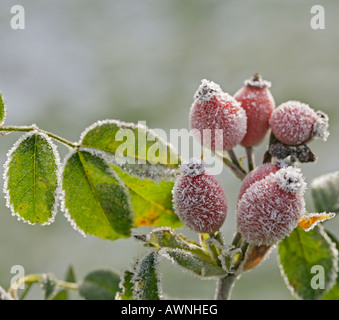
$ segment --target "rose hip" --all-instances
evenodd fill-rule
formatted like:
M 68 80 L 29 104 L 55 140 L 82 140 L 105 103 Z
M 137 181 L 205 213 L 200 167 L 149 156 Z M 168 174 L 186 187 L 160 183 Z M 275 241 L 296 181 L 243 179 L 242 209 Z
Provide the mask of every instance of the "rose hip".
M 246 133 L 246 115 L 245 111 L 235 99 L 230 95 L 222 91 L 219 85 L 213 82 L 203 79 L 202 83 L 194 96 L 194 100 L 190 112 L 189 120 L 191 129 L 195 129 L 195 135 L 201 144 L 207 148 L 218 151 L 226 151 L 231 149 L 240 143 Z
M 288 235 L 298 224 L 301 217 L 305 212 L 305 207 L 304 194 L 306 185 L 303 177 L 299 169 L 290 166 L 281 169 L 275 173 L 271 173 L 264 178 L 250 185 L 242 196 L 238 204 L 237 211 L 237 229 L 246 241 L 252 244 L 259 245 L 273 245 Z
M 320 138 L 326 141 L 329 134 L 328 131 L 328 116 L 320 111 L 316 112 L 306 104 L 298 101 L 287 101 L 276 108 L 272 114 L 270 121 L 270 126 L 275 137 L 280 141 L 288 145 L 296 145 L 305 144 L 313 138 Z
M 176 181 L 172 192 L 173 194 L 173 202 L 175 211 L 183 223 L 197 232 L 202 233 L 213 233 L 219 230 L 226 218 L 227 212 L 227 200 L 221 185 L 215 177 L 206 173 L 205 170 L 204 164 L 200 162 L 191 160 L 188 164 L 183 164 L 181 167 L 181 174 Z
M 271 85 L 271 83 L 262 79 L 260 75 L 256 74 L 250 79 L 245 81 L 245 86 L 240 89 L 235 93 L 234 98 L 241 103 L 241 107 L 245 110 L 247 117 L 247 130 L 246 134 L 240 144 L 245 147 L 250 147 L 255 146 L 262 142 L 266 135 L 269 129 L 269 120 L 275 107 L 275 101 L 269 89 Z

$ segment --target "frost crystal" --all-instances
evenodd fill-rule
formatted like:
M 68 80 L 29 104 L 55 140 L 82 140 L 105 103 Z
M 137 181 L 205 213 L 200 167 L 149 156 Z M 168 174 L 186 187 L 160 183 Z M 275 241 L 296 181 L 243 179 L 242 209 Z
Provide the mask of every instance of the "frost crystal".
M 309 142 L 312 139 L 313 135 L 312 131 L 315 123 L 318 118 L 316 112 L 312 109 L 307 104 L 296 101 L 289 101 L 282 104 L 275 109 L 270 119 L 270 125 L 273 133 L 277 139 L 286 144 L 291 145 L 297 145 Z
M 139 259 L 135 268 L 134 274 L 131 280 L 133 284 L 133 298 L 136 300 L 154 300 L 156 294 L 159 299 L 163 298 L 159 266 L 160 259 L 160 255 L 158 251 L 152 249 L 151 253 L 149 252 Z M 156 281 L 156 285 L 154 287 L 154 281 Z M 155 288 L 156 292 L 153 291 Z
M 227 201 L 222 186 L 215 177 L 207 174 L 202 174 L 193 176 L 182 174 L 176 181 L 172 191 L 173 195 L 173 206 L 175 211 L 184 224 L 197 232 L 206 233 L 212 233 L 217 231 L 223 224 L 227 214 Z
M 287 192 L 295 193 L 299 192 L 304 193 L 304 192 L 306 188 L 306 184 L 300 169 L 295 167 L 289 166 L 282 168 L 278 171 L 276 172 L 275 176 L 279 185 L 281 189 Z
M 318 117 L 315 123 L 314 124 L 313 131 L 312 133 L 314 137 L 322 139 L 324 141 L 326 141 L 329 135 L 328 126 L 329 128 L 328 120 L 329 120 L 328 116 L 324 113 L 320 111 L 317 111 L 316 113 Z
M 67 221 L 70 223 L 74 230 L 78 231 L 83 237 L 86 237 L 86 235 L 84 231 L 78 227 L 78 226 L 73 218 L 71 218 L 71 216 L 65 202 L 66 202 L 66 197 L 65 192 L 62 188 L 60 195 L 61 205 L 61 209 L 64 213 L 64 215 Z M 73 149 L 69 148 L 70 152 L 68 153 L 64 159 L 64 161 L 62 167 L 62 172 L 63 172 L 66 165 L 71 156 L 77 152 L 77 149 Z
M 3 300 L 14 300 L 9 293 L 7 293 L 0 285 L 0 301 Z
M 177 166 L 173 166 L 168 163 L 168 156 L 176 164 L 180 161 L 176 149 L 168 142 L 156 133 L 155 130 L 150 129 L 140 121 L 136 124 L 107 119 L 98 121 L 87 128 L 81 133 L 79 144 L 85 147 L 87 152 L 96 153 L 108 163 L 112 165 L 118 166 L 131 175 L 142 179 L 146 179 L 154 181 L 158 183 L 163 180 L 169 181 L 173 181 L 179 173 Z M 97 146 L 95 142 L 87 146 L 86 135 L 96 134 L 95 131 L 100 131 L 100 126 L 109 126 L 104 133 L 107 135 L 112 135 L 112 143 L 115 141 L 120 141 L 117 137 L 118 133 L 127 130 L 131 135 L 131 141 L 128 145 L 127 155 L 117 152 L 118 146 L 113 146 L 111 150 L 110 145 L 104 146 L 103 145 Z M 159 157 L 151 154 L 154 150 L 159 153 Z M 138 158 L 136 154 L 143 154 L 146 158 Z M 148 141 L 154 141 L 151 147 L 147 146 Z M 137 139 L 141 145 L 136 144 Z M 93 151 L 88 151 L 90 147 Z
M 2 126 L 6 120 L 7 112 L 6 102 L 1 92 L 0 93 L 0 107 L 2 107 L 3 117 L 4 118 L 0 119 L 0 126 Z
M 194 159 L 190 159 L 189 162 L 184 163 L 181 165 L 180 166 L 181 171 L 183 175 L 191 177 L 195 177 L 201 175 L 205 173 L 205 165 L 203 161 L 202 160 L 198 160 L 193 158 Z
M 46 135 L 45 133 L 41 132 L 35 124 L 32 124 L 31 128 L 35 129 L 27 133 L 17 140 L 17 141 L 13 146 L 7 153 L 7 161 L 3 164 L 4 170 L 3 176 L 4 180 L 4 184 L 3 191 L 5 194 L 6 201 L 6 205 L 11 211 L 13 216 L 16 216 L 19 221 L 25 222 L 31 225 L 35 224 L 28 221 L 22 218 L 19 214 L 15 212 L 13 205 L 11 203 L 8 187 L 8 176 L 9 166 L 12 160 L 12 156 L 22 142 L 34 135 L 38 135 L 44 138 L 48 142 L 48 147 L 52 150 L 54 158 L 55 164 L 55 172 L 57 179 L 57 186 L 54 193 L 54 200 L 53 207 L 51 211 L 52 215 L 50 219 L 41 225 L 48 225 L 54 222 L 58 207 L 58 200 L 60 196 L 61 192 L 62 177 L 61 176 L 61 163 L 59 154 L 56 146 L 53 142 L 51 138 Z
M 213 97 L 218 96 L 222 94 L 222 91 L 219 85 L 211 81 L 204 79 L 203 79 L 200 86 L 194 95 L 194 99 L 198 101 L 199 103 L 203 103 L 207 101 L 210 101 Z
M 258 74 L 257 73 L 253 75 L 253 77 L 249 79 L 244 81 L 244 85 L 247 86 L 249 86 L 257 88 L 270 88 L 271 86 L 271 82 L 262 79 L 262 77 Z
M 238 204 L 237 213 L 237 228 L 247 242 L 259 245 L 272 245 L 286 237 L 298 224 L 301 217 L 305 212 L 305 206 L 304 193 L 306 185 L 299 171 L 296 168 L 288 167 L 279 170 L 278 172 L 270 174 L 263 179 L 254 183 L 246 190 Z
M 213 99 L 209 96 L 205 99 L 195 99 L 190 110 L 189 120 L 191 129 L 194 129 L 194 136 L 202 145 L 209 149 L 220 151 L 225 150 L 229 150 L 239 144 L 246 134 L 247 126 L 247 118 L 245 110 L 241 107 L 240 103 L 227 93 L 221 91 L 217 94 L 213 95 Z

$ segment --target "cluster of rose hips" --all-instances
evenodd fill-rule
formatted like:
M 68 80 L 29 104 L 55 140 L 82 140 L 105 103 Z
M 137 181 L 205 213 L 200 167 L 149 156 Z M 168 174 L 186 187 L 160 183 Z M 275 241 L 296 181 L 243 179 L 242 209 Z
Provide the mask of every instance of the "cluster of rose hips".
M 275 108 L 275 102 L 270 90 L 270 82 L 264 80 L 257 73 L 233 96 L 222 91 L 219 85 L 211 81 L 203 80 L 195 95 L 190 112 L 190 127 L 198 132 L 197 138 L 201 144 L 215 152 L 225 153 L 239 144 L 246 148 L 251 148 L 261 143 L 271 129 L 270 144 L 263 163 L 249 172 L 244 178 L 239 193 L 236 209 L 237 230 L 247 242 L 256 245 L 273 245 L 291 233 L 305 213 L 304 193 L 307 185 L 297 163 L 314 161 L 315 157 L 306 144 L 316 137 L 326 140 L 328 136 L 328 116 L 322 112 L 316 112 L 306 104 L 296 101 L 288 101 Z M 211 234 L 217 232 L 224 223 L 227 213 L 227 201 L 223 188 L 216 178 L 206 172 L 203 162 L 199 160 L 191 160 L 187 163 L 181 165 L 181 175 L 177 178 L 173 191 L 173 199 L 174 209 L 184 224 L 197 232 Z

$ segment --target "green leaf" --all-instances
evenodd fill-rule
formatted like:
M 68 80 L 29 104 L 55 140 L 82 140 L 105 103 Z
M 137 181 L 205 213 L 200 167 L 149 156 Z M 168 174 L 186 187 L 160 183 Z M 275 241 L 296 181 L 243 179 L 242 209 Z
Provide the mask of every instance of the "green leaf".
M 65 279 L 66 282 L 72 283 L 76 283 L 76 280 L 74 270 L 72 266 L 70 266 L 67 271 Z M 67 289 L 61 289 L 53 298 L 53 300 L 68 300 L 69 298 L 69 294 Z
M 69 266 L 69 267 L 66 274 L 65 281 L 72 283 L 76 283 L 76 279 L 74 270 L 73 266 Z
M 154 247 L 160 249 L 159 254 L 185 270 L 202 277 L 214 277 L 225 276 L 226 274 L 225 270 L 217 264 L 217 262 L 211 258 L 210 254 L 197 244 L 188 241 L 182 236 L 178 234 L 173 230 L 164 226 L 163 228 L 154 229 L 151 233 L 145 236 L 136 236 L 137 239 L 141 240 Z
M 52 222 L 57 211 L 57 200 L 59 193 L 60 184 L 59 163 L 59 156 L 54 145 L 49 137 L 44 134 L 34 130 L 28 133 L 19 139 L 14 146 L 8 153 L 8 159 L 5 165 L 4 177 L 5 181 L 4 189 L 6 193 L 7 205 L 11 210 L 12 214 L 25 221 L 32 224 L 39 223 L 44 225 Z
M 184 236 L 178 234 L 172 229 L 168 227 L 158 228 L 153 230 L 145 237 L 144 241 L 159 249 L 164 248 L 181 249 L 189 251 L 198 256 L 210 262 L 214 263 L 207 251 L 206 251 L 200 246 L 198 244 L 191 241 L 187 241 Z
M 182 224 L 178 216 L 174 213 L 172 199 L 172 190 L 175 182 L 167 181 L 161 181 L 157 183 L 156 182 L 131 176 L 125 171 L 116 166 L 111 166 L 128 189 L 131 201 L 135 215 L 134 220 L 134 227 L 151 226 L 167 226 L 175 228 L 180 228 Z
M 6 114 L 6 108 L 2 93 L 0 91 L 0 126 L 2 126 L 5 120 Z
M 109 270 L 97 270 L 87 275 L 79 287 L 79 291 L 80 295 L 84 297 L 87 300 L 115 300 L 115 296 L 119 288 L 120 277 L 115 271 Z
M 130 230 L 133 224 L 132 216 L 133 212 L 131 206 L 128 191 L 120 179 L 101 158 L 88 152 L 76 150 L 71 152 L 66 161 L 63 173 L 64 209 L 68 218 L 74 227 L 84 234 L 90 234 L 105 239 L 115 240 L 121 238 L 130 236 Z
M 223 268 L 219 266 L 209 258 L 205 258 L 190 251 L 182 249 L 164 248 L 159 251 L 160 255 L 169 260 L 176 265 L 182 267 L 186 271 L 188 271 L 200 277 L 207 278 L 213 278 L 222 277 L 227 274 Z
M 107 158 L 111 157 L 110 161 L 121 166 L 132 175 L 153 180 L 165 180 L 169 179 L 173 180 L 178 170 L 179 156 L 172 146 L 168 144 L 151 130 L 141 123 L 137 125 L 130 123 L 126 123 L 115 120 L 106 120 L 95 123 L 84 131 L 81 136 L 80 143 L 81 147 L 92 148 L 105 153 Z
M 136 300 L 161 300 L 162 292 L 160 282 L 160 275 L 158 269 L 158 251 L 152 251 L 144 256 L 138 260 L 132 280 L 131 280 L 134 285 L 133 288 L 133 298 Z
M 338 262 L 337 275 L 336 282 L 332 288 L 322 297 L 322 300 L 339 300 L 339 276 L 338 272 L 339 268 L 339 260 Z M 336 248 L 336 250 L 339 250 L 339 242 L 337 238 L 332 234 L 328 231 L 326 229 L 326 232 L 330 238 L 333 243 L 335 244 Z
M 120 290 L 117 293 L 115 299 L 118 300 L 134 300 L 133 297 L 133 288 L 134 284 L 132 281 L 134 274 L 135 273 L 129 270 L 126 270 L 123 274 L 121 278 L 119 286 Z
M 314 179 L 311 185 L 311 190 L 314 203 L 315 207 L 318 212 L 332 212 L 339 213 L 339 171 L 326 174 Z
M 307 232 L 299 227 L 293 230 L 289 237 L 282 240 L 279 244 L 279 254 L 282 273 L 291 292 L 299 299 L 312 300 L 320 299 L 325 292 L 325 289 L 333 286 L 337 274 L 338 254 L 334 244 L 323 230 L 322 226 L 316 226 L 315 228 Z M 325 272 L 320 276 L 324 276 L 324 288 L 319 287 L 313 283 L 317 280 L 317 267 Z
M 143 240 L 155 247 L 159 249 L 164 248 L 175 248 L 189 250 L 202 250 L 201 248 L 186 241 L 185 237 L 176 233 L 174 230 L 168 227 L 164 227 L 158 228 L 152 230 L 149 234 L 145 236 Z

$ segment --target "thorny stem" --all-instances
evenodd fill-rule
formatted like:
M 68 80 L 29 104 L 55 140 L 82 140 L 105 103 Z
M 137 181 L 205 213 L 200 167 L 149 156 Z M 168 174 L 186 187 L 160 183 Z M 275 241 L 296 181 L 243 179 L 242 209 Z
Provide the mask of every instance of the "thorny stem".
M 0 127 L 0 132 L 28 132 L 36 130 L 37 131 L 45 134 L 51 138 L 52 138 L 72 148 L 76 148 L 80 146 L 79 145 L 75 143 L 73 143 L 59 136 L 54 134 L 38 128 L 34 125 L 30 126 L 12 126 Z
M 22 284 L 26 284 L 30 286 L 34 283 L 39 283 L 40 280 L 42 275 L 40 274 L 31 274 L 24 277 L 20 278 L 14 283 L 9 287 L 8 292 L 12 297 L 13 299 L 18 300 L 17 292 L 19 288 Z M 68 282 L 60 280 L 57 280 L 57 281 L 56 285 L 61 288 L 72 290 L 77 290 L 78 288 L 78 284 L 76 283 Z

